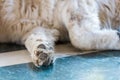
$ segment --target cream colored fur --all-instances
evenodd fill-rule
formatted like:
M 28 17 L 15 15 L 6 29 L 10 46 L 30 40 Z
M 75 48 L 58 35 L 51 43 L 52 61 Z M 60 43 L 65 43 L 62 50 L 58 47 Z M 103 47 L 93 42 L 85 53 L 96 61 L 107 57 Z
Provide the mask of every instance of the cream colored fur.
M 45 65 L 49 65 L 52 61 L 53 57 L 52 55 L 54 52 L 54 43 L 57 41 L 69 41 L 77 48 L 85 50 L 107 50 L 109 49 L 120 50 L 120 43 L 119 32 L 114 29 L 118 29 L 120 25 L 120 1 L 118 0 L 1 0 L 0 3 L 0 42 L 13 42 L 25 45 L 28 50 L 31 54 L 32 59 L 35 65 L 38 66 Z

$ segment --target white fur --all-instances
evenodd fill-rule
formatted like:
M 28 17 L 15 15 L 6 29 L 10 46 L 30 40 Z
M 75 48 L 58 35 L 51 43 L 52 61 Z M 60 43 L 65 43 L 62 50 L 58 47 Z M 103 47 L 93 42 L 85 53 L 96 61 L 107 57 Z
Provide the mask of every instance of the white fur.
M 120 1 L 118 0 L 68 0 L 4 0 L 0 1 L 0 42 L 15 42 L 20 44 L 24 44 L 28 50 L 31 54 L 34 63 L 34 61 L 38 60 L 38 57 L 35 58 L 35 51 L 38 50 L 37 47 L 38 45 L 43 44 L 47 46 L 47 42 L 51 44 L 48 46 L 54 46 L 54 42 L 59 40 L 62 41 L 68 41 L 70 40 L 73 45 L 77 48 L 86 50 L 90 50 L 94 49 L 101 50 L 112 49 L 119 50 L 120 48 L 120 43 L 119 36 L 116 34 L 119 33 L 115 30 L 112 30 L 118 28 L 120 24 L 120 5 Z M 46 51 L 45 49 L 44 52 Z M 51 52 L 46 52 L 49 53 Z

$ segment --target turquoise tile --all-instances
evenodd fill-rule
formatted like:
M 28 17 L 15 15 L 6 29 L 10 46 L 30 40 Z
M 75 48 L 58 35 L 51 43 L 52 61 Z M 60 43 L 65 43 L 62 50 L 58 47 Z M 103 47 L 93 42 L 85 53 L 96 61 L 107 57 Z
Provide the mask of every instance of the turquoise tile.
M 13 65 L 15 66 L 1 67 L 0 70 L 0 80 L 120 80 L 120 51 L 104 51 L 106 52 L 102 52 L 85 55 L 79 56 L 73 56 L 62 58 L 57 59 L 54 64 L 48 67 L 42 67 L 38 68 L 34 67 L 31 63 L 27 64 Z

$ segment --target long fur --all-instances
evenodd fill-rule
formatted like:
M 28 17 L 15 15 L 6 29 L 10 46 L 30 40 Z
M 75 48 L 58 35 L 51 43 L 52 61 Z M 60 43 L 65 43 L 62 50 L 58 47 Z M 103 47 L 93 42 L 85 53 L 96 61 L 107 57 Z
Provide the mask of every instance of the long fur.
M 120 49 L 119 32 L 114 29 L 119 29 L 120 23 L 120 0 L 0 0 L 0 42 L 13 42 L 25 45 L 28 50 L 31 54 L 33 61 L 34 62 L 36 66 L 43 65 L 43 60 L 41 64 L 40 61 L 42 61 L 37 59 L 41 58 L 35 55 L 36 51 L 40 51 L 42 49 L 37 49 L 37 46 L 41 44 L 52 47 L 54 46 L 54 42 L 59 41 L 57 40 L 64 41 L 71 41 L 71 42 L 76 48 L 88 50 L 98 49 L 100 50 L 113 49 L 118 50 Z M 46 50 L 49 52 L 42 52 L 45 53 L 50 53 L 50 51 Z M 49 45 L 45 45 L 48 44 L 49 42 Z

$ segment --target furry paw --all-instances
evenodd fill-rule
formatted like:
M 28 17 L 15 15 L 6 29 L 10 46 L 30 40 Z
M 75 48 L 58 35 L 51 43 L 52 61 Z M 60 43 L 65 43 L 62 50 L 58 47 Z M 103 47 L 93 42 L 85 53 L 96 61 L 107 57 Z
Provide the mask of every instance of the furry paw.
M 34 50 L 34 54 L 32 56 L 32 60 L 36 67 L 37 66 L 38 67 L 43 66 L 47 66 L 51 64 L 52 62 L 53 64 L 53 58 L 54 48 L 52 47 L 48 44 L 42 44 L 38 45 L 38 46 L 36 50 Z

